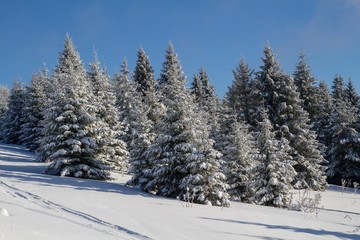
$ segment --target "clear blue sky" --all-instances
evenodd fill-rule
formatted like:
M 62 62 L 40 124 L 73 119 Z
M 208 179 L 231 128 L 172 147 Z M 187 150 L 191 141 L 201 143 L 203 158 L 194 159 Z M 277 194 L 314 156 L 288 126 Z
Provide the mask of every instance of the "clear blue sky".
M 130 69 L 134 68 L 138 47 L 143 47 L 149 56 L 158 77 L 168 43 L 172 41 L 179 56 L 185 73 L 189 82 L 202 66 L 206 69 L 219 96 L 223 95 L 233 80 L 232 71 L 239 62 L 240 58 L 244 58 L 252 68 L 258 69 L 261 64 L 264 46 L 269 42 L 286 72 L 292 73 L 297 62 L 299 51 L 304 50 L 314 74 L 318 80 L 324 80 L 330 85 L 335 74 L 340 74 L 347 80 L 350 76 L 359 90 L 360 86 L 360 0 L 180 0 L 97 0 L 0 0 L 0 84 L 10 86 L 13 80 L 20 78 L 24 82 L 29 82 L 32 74 L 42 68 L 44 62 L 51 69 L 57 64 L 58 53 L 62 50 L 66 33 L 70 34 L 86 65 L 91 61 L 93 49 L 97 50 L 99 58 L 106 65 L 110 76 L 119 70 L 123 57 L 127 57 Z

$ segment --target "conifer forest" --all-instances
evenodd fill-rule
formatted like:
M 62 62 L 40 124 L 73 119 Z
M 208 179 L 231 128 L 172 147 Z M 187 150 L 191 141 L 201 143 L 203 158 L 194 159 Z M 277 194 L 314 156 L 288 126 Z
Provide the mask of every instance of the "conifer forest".
M 222 100 L 218 97 L 207 73 L 203 68 L 189 79 L 185 75 L 174 46 L 170 43 L 165 51 L 162 68 L 157 80 L 149 57 L 143 48 L 138 49 L 135 70 L 128 69 L 127 60 L 123 60 L 120 71 L 113 76 L 109 75 L 95 52 L 92 62 L 86 66 L 70 37 L 66 36 L 64 47 L 59 54 L 57 65 L 51 70 L 45 68 L 33 74 L 31 81 L 26 85 L 17 80 L 10 89 L 0 86 L 0 140 L 5 143 L 22 145 L 35 152 L 38 161 L 48 163 L 44 174 L 101 180 L 111 180 L 111 172 L 117 172 L 132 175 L 127 185 L 157 195 L 184 200 L 192 198 L 192 202 L 217 206 L 230 206 L 231 199 L 249 203 L 285 208 L 291 203 L 291 189 L 324 190 L 328 183 L 340 185 L 342 179 L 360 182 L 360 105 L 359 96 L 351 79 L 346 80 L 340 75 L 334 76 L 331 87 L 315 78 L 303 52 L 299 54 L 298 62 L 292 73 L 285 73 L 271 47 L 266 45 L 257 71 L 244 60 L 240 60 L 233 72 L 233 80 Z

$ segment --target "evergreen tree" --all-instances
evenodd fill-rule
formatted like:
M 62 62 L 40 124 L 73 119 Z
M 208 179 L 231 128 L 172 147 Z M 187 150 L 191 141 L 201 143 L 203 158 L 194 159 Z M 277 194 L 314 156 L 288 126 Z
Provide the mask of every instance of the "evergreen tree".
M 129 120 L 130 114 L 131 109 L 135 107 L 134 104 L 140 105 L 138 104 L 140 103 L 135 101 L 140 99 L 139 98 L 140 95 L 136 92 L 136 88 L 134 84 L 130 80 L 130 73 L 127 66 L 127 61 L 124 57 L 121 67 L 120 73 L 115 75 L 113 81 L 113 90 L 116 98 L 115 105 L 117 107 L 119 114 L 119 121 L 124 127 L 125 134 L 123 135 L 123 139 L 129 148 L 130 147 L 131 137 L 130 138 L 131 126 L 130 128 L 131 121 Z
M 358 109 L 357 111 L 359 112 L 360 109 L 358 108 L 360 107 L 359 104 L 360 104 L 359 101 L 360 98 L 356 91 L 356 89 L 351 79 L 349 79 L 348 84 L 347 82 L 344 92 L 345 90 L 345 96 L 347 101 L 353 106 Z
M 250 190 L 253 194 L 251 201 L 257 204 L 280 207 L 286 207 L 290 202 L 290 190 L 293 188 L 291 184 L 297 172 L 293 169 L 294 162 L 291 156 L 291 149 L 286 138 L 282 137 L 278 140 L 277 139 L 275 130 L 273 128 L 271 123 L 268 118 L 266 113 L 262 112 L 263 120 L 260 124 L 260 130 L 257 137 L 257 143 L 259 150 L 259 158 L 258 163 L 254 170 L 255 177 L 249 187 Z
M 156 85 L 154 76 L 154 72 L 149 59 L 145 52 L 143 48 L 140 48 L 137 55 L 137 61 L 136 66 L 134 72 L 133 79 L 136 84 L 137 88 L 136 87 L 137 92 L 139 92 L 143 94 L 143 96 L 147 95 L 148 92 L 154 92 L 155 90 Z
M 145 52 L 143 48 L 140 48 L 138 52 L 138 56 L 133 78 L 134 83 L 136 87 L 137 92 L 141 93 L 141 100 L 144 106 L 143 107 L 146 112 L 147 117 L 151 125 L 155 126 L 160 119 L 164 111 L 163 107 L 159 102 L 159 98 L 158 94 L 156 90 L 156 83 L 154 77 L 154 72 L 149 59 Z M 152 128 L 151 131 L 153 133 L 156 131 L 155 128 Z
M 259 124 L 262 120 L 262 111 L 264 108 L 268 110 L 269 118 L 271 122 L 275 125 L 275 111 L 273 108 L 274 104 L 273 103 L 277 78 L 282 74 L 280 67 L 280 65 L 276 59 L 269 45 L 266 45 L 264 51 L 265 57 L 261 59 L 263 62 L 263 66 L 260 66 L 261 71 L 257 72 L 251 86 L 250 96 L 249 111 L 249 123 L 254 131 L 259 131 Z
M 326 148 L 330 145 L 331 141 L 330 132 L 330 122 L 331 116 L 333 109 L 333 99 L 329 91 L 327 84 L 323 81 L 322 80 L 319 84 L 317 96 L 318 96 L 316 102 L 318 111 L 314 118 L 315 120 L 314 125 L 314 129 L 317 134 L 319 142 L 323 144 Z M 325 150 L 322 151 L 325 152 Z
M 22 117 L 21 117 L 25 106 L 26 98 L 26 93 L 25 89 L 20 81 L 18 80 L 13 83 L 13 86 L 10 92 L 8 107 L 7 111 L 5 113 L 4 120 L 2 128 L 2 136 L 4 143 L 17 144 L 21 144 L 21 125 L 24 123 Z
M 229 144 L 227 144 L 224 150 L 223 154 L 223 158 L 225 162 L 225 174 L 227 178 L 227 182 L 229 186 L 228 192 L 232 198 L 239 198 L 243 201 L 248 201 L 250 194 L 248 190 L 248 186 L 253 178 L 253 173 L 252 171 L 255 165 L 258 153 L 256 148 L 254 142 L 252 135 L 248 131 L 248 127 L 244 123 L 235 121 L 230 125 L 230 133 L 228 137 Z
M 219 127 L 216 132 L 214 137 L 215 141 L 214 148 L 224 155 L 227 151 L 227 147 L 230 143 L 230 135 L 234 133 L 232 127 L 237 120 L 236 114 L 235 114 L 225 101 L 224 100 L 221 106 L 220 111 L 221 118 L 219 118 Z M 224 165 L 222 171 L 225 171 L 226 169 Z
M 46 68 L 41 71 L 33 75 L 30 85 L 27 89 L 27 98 L 24 109 L 23 114 L 23 123 L 21 126 L 21 143 L 31 150 L 36 150 L 39 146 L 39 141 L 42 136 L 42 131 L 43 127 L 42 122 L 44 119 L 44 111 L 47 101 L 44 87 L 48 79 L 48 73 Z
M 119 114 L 115 105 L 116 98 L 115 97 L 110 84 L 110 78 L 107 74 L 105 69 L 101 66 L 95 53 L 95 59 L 90 65 L 90 71 L 88 75 L 89 80 L 91 83 L 94 97 L 92 102 L 96 107 L 96 115 L 98 119 L 98 126 L 94 132 L 94 137 L 100 136 L 97 140 L 97 148 L 93 155 L 97 159 L 101 159 L 110 167 L 122 172 L 126 172 L 128 165 L 128 156 L 129 154 L 126 148 L 126 144 L 120 139 L 124 132 L 122 131 L 122 127 L 119 123 L 118 118 Z
M 192 83 L 191 84 L 191 93 L 194 97 L 200 108 L 209 113 L 211 113 L 215 111 L 218 106 L 220 101 L 219 100 L 216 95 L 214 87 L 211 84 L 208 75 L 204 69 L 202 68 L 199 72 L 199 73 L 194 75 L 194 78 Z
M 226 101 L 231 109 L 237 114 L 239 119 L 249 122 L 250 119 L 249 114 L 249 109 L 251 98 L 250 96 L 252 79 L 253 70 L 251 70 L 245 60 L 241 59 L 238 67 L 233 71 L 234 79 L 231 86 L 225 96 Z
M 345 97 L 345 90 L 344 81 L 341 75 L 336 75 L 333 81 L 332 90 L 332 95 L 335 101 L 340 100 L 338 99 L 343 100 Z
M 92 101 L 94 97 L 91 90 L 91 85 L 87 79 L 87 75 L 79 54 L 76 50 L 69 36 L 66 39 L 64 49 L 60 54 L 58 64 L 54 70 L 52 80 L 58 88 L 55 92 L 48 107 L 45 111 L 45 124 L 43 132 L 44 136 L 41 140 L 42 147 L 39 159 L 52 162 L 44 172 L 50 174 L 83 178 L 100 179 L 104 180 L 110 178 L 109 170 L 104 160 L 95 158 L 94 153 L 98 148 L 97 140 L 102 136 L 93 134 L 99 125 L 96 114 L 97 110 Z
M 205 98 L 204 95 L 202 82 L 200 78 L 199 74 L 195 74 L 191 83 L 191 93 L 194 97 L 195 101 L 199 104 L 200 107 L 202 105 L 204 100 L 203 99 Z
M 180 63 L 174 50 L 170 43 L 166 53 L 166 59 L 163 65 L 160 81 L 159 89 L 161 93 L 162 101 L 166 108 L 166 113 L 159 125 L 159 135 L 154 142 L 146 152 L 147 158 L 154 163 L 154 167 L 148 173 L 152 179 L 145 188 L 148 191 L 154 191 L 158 194 L 163 196 L 176 197 L 180 196 L 186 198 L 187 195 L 191 195 L 195 202 L 216 205 L 229 205 L 228 198 L 226 191 L 225 176 L 220 171 L 220 153 L 213 149 L 213 142 L 209 137 L 209 130 L 207 124 L 203 122 L 201 115 L 195 115 L 195 107 L 189 91 L 185 86 L 186 79 L 182 71 Z
M 130 81 L 129 72 L 127 68 L 127 62 L 125 58 L 122 64 L 120 73 L 115 75 L 114 80 L 114 89 L 117 100 L 116 105 L 119 110 L 119 118 L 125 127 L 125 136 L 124 140 L 126 141 L 130 155 L 129 161 L 130 165 L 129 171 L 132 175 L 132 179 L 127 183 L 128 185 L 137 186 L 143 189 L 150 180 L 145 173 L 152 168 L 152 163 L 144 157 L 144 153 L 148 148 L 153 140 L 154 137 L 151 132 L 152 127 L 151 122 L 148 118 L 146 105 L 143 101 L 144 97 L 140 92 L 137 92 L 135 82 Z
M 292 149 L 292 155 L 293 159 L 296 163 L 295 168 L 297 175 L 293 183 L 296 188 L 311 188 L 315 190 L 323 189 L 326 185 L 325 176 L 325 170 L 322 164 L 326 161 L 320 152 L 321 146 L 316 139 L 316 135 L 311 129 L 307 112 L 303 110 L 301 101 L 295 85 L 293 79 L 289 76 L 281 71 L 280 67 L 273 54 L 271 49 L 268 45 L 264 52 L 266 57 L 262 59 L 265 65 L 261 66 L 262 71 L 257 74 L 257 88 L 262 97 L 265 108 L 267 109 L 269 118 L 276 132 L 278 141 L 283 135 L 287 140 Z M 256 106 L 256 109 L 261 109 L 261 106 Z
M 173 80 L 174 77 L 181 77 L 181 82 L 186 82 L 185 78 L 183 75 L 181 68 L 179 68 L 180 64 L 179 60 L 177 57 L 176 53 L 174 52 L 174 48 L 171 42 L 170 42 L 166 51 L 165 58 L 166 56 L 166 58 L 162 66 L 162 70 L 159 77 L 157 87 L 159 89 L 164 89 L 163 85 L 169 83 L 167 82 Z
M 205 70 L 201 69 L 199 73 L 195 75 L 192 83 L 191 84 L 191 93 L 199 107 L 199 111 L 203 111 L 207 120 L 207 124 L 211 126 L 211 136 L 213 136 L 215 132 L 218 127 L 218 114 L 220 106 L 220 101 L 216 95 L 214 88 L 211 84 L 208 76 Z
M 329 162 L 328 175 L 334 180 L 340 181 L 341 178 L 350 179 L 357 181 L 360 179 L 360 135 L 358 125 L 359 127 L 359 117 L 354 106 L 352 106 L 349 102 L 342 100 L 338 100 L 331 116 L 331 130 L 330 128 L 331 143 L 328 150 L 328 158 Z
M 215 144 L 214 146 L 223 156 L 224 163 L 222 167 L 222 170 L 226 176 L 229 187 L 228 190 L 229 195 L 234 199 L 240 199 L 243 201 L 248 201 L 251 194 L 248 190 L 248 186 L 254 176 L 252 170 L 255 164 L 258 152 L 254 140 L 253 136 L 249 131 L 249 127 L 243 122 L 237 120 L 237 115 L 227 105 L 224 101 L 220 114 L 222 116 L 219 121 L 220 126 L 215 136 Z
M 265 108 L 266 104 L 265 105 L 265 100 L 263 94 L 262 86 L 261 82 L 259 78 L 254 78 L 251 84 L 249 96 L 248 107 L 248 115 L 247 124 L 249 124 L 250 131 L 255 132 L 259 131 L 260 126 L 259 125 L 259 124 L 262 120 L 262 114 L 261 109 Z
M 8 109 L 9 98 L 10 94 L 10 90 L 5 86 L 0 86 L 0 128 L 1 132 L 3 132 L 2 127 L 5 118 L 5 114 Z M 3 138 L 2 134 L 0 134 L 0 140 Z
M 279 88 L 277 89 L 274 101 L 274 109 L 277 115 L 275 118 L 275 122 L 278 126 L 282 126 L 278 129 L 284 134 L 293 150 L 292 156 L 296 163 L 294 167 L 297 173 L 294 183 L 294 188 L 310 188 L 314 190 L 322 190 L 326 186 L 325 175 L 325 169 L 322 165 L 326 162 L 321 152 L 322 147 L 316 139 L 316 134 L 311 129 L 311 125 L 308 124 L 309 120 L 306 112 L 302 109 L 298 94 L 291 78 L 284 74 L 279 80 L 278 84 Z
M 305 52 L 301 52 L 299 57 L 299 61 L 296 67 L 294 74 L 293 73 L 294 78 L 294 82 L 300 95 L 300 99 L 303 101 L 302 104 L 303 109 L 309 113 L 309 118 L 312 124 L 315 120 L 315 115 L 316 117 L 318 109 L 317 106 L 317 91 L 316 80 L 312 73 L 310 68 L 306 61 L 306 57 L 304 53 Z

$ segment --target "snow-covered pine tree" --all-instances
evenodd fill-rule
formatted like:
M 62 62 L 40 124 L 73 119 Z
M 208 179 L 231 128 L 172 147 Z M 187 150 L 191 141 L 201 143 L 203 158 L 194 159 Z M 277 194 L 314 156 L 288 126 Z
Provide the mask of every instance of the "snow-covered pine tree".
M 247 190 L 247 186 L 253 175 L 251 170 L 255 161 L 255 157 L 257 149 L 254 145 L 253 139 L 250 133 L 247 125 L 237 119 L 237 114 L 229 107 L 227 102 L 223 101 L 220 113 L 221 117 L 219 120 L 219 128 L 215 135 L 215 143 L 214 148 L 223 154 L 224 163 L 221 168 L 226 176 L 228 185 L 229 185 L 228 192 L 232 199 L 240 199 L 243 201 L 248 201 L 249 193 Z M 248 171 L 244 172 L 246 168 Z
M 187 175 L 180 182 L 180 188 L 183 191 L 189 189 L 189 195 L 193 194 L 194 202 L 204 204 L 219 206 L 230 206 L 230 196 L 226 190 L 230 187 L 226 183 L 226 177 L 221 170 L 221 166 L 226 163 L 220 158 L 222 154 L 213 148 L 214 142 L 210 137 L 210 129 L 204 120 L 201 113 L 197 113 L 192 118 L 192 122 L 195 126 L 191 126 L 197 134 L 194 134 L 194 147 L 196 150 L 192 156 L 188 156 L 184 170 L 187 171 Z M 187 144 L 183 145 L 181 144 L 175 147 L 178 152 L 183 147 L 188 148 Z M 190 133 L 184 132 L 185 136 Z M 184 197 L 185 199 L 187 194 L 186 192 Z
M 306 188 L 310 188 L 314 190 L 323 190 L 326 186 L 325 168 L 323 165 L 326 161 L 321 151 L 322 146 L 316 138 L 316 134 L 311 129 L 307 112 L 302 109 L 298 93 L 291 77 L 284 74 L 278 78 L 277 86 L 278 87 L 274 95 L 274 109 L 277 115 L 275 123 L 280 127 L 281 132 L 287 139 L 290 145 L 293 149 L 292 156 L 296 163 L 294 167 L 297 172 L 297 174 L 294 180 L 294 187 L 299 189 Z
M 318 90 L 317 97 L 316 106 L 319 111 L 317 111 L 317 115 L 314 116 L 315 121 L 313 125 L 313 128 L 316 132 L 318 137 L 317 137 L 320 143 L 321 143 L 326 147 L 323 151 L 324 153 L 326 148 L 330 145 L 331 141 L 330 132 L 330 120 L 333 109 L 333 99 L 328 88 L 327 84 L 323 81 L 321 81 L 317 89 Z
M 163 106 L 160 103 L 158 94 L 156 90 L 156 82 L 154 76 L 154 72 L 148 56 L 146 54 L 143 48 L 140 48 L 137 55 L 137 60 L 136 65 L 133 76 L 133 80 L 136 87 L 136 91 L 141 94 L 141 99 L 143 103 L 143 107 L 146 111 L 147 117 L 150 121 L 153 126 L 154 127 L 150 130 L 155 134 L 156 129 L 155 128 L 156 123 L 158 122 L 163 114 L 164 110 Z
M 260 130 L 257 134 L 256 139 L 259 150 L 259 157 L 257 165 L 254 169 L 254 174 L 255 176 L 249 186 L 249 192 L 253 193 L 250 200 L 256 204 L 279 207 L 287 207 L 290 202 L 290 190 L 293 188 L 291 183 L 296 175 L 296 171 L 293 167 L 294 161 L 291 156 L 291 152 L 292 150 L 288 143 L 287 139 L 283 137 L 276 137 L 276 133 L 264 109 L 262 114 L 263 120 L 260 124 Z
M 193 198 L 194 202 L 216 205 L 229 205 L 228 196 L 226 192 L 225 176 L 220 171 L 220 153 L 212 147 L 213 142 L 209 137 L 209 127 L 203 120 L 201 114 L 196 116 L 194 100 L 190 95 L 190 91 L 185 87 L 186 79 L 182 71 L 181 66 L 173 47 L 170 43 L 166 53 L 166 59 L 164 63 L 160 78 L 159 89 L 161 93 L 161 99 L 166 108 L 166 113 L 159 125 L 159 135 L 154 142 L 146 152 L 146 157 L 155 164 L 149 175 L 153 178 L 146 186 L 146 191 L 155 191 L 157 194 L 170 197 Z
M 218 127 L 218 122 L 220 106 L 220 100 L 216 95 L 214 87 L 211 84 L 208 75 L 203 67 L 199 72 L 199 73 L 194 75 L 193 83 L 192 81 L 191 86 L 191 93 L 199 107 L 199 110 L 204 112 L 204 116 L 207 120 L 207 124 L 211 126 L 211 136 L 214 136 L 215 132 Z
M 344 81 L 342 77 L 342 76 L 337 74 L 335 77 L 333 81 L 332 90 L 332 97 L 333 97 L 335 101 L 339 99 L 342 100 L 345 98 L 345 86 Z
M 193 81 L 191 84 L 191 93 L 200 107 L 202 109 L 210 114 L 211 114 L 215 113 L 218 107 L 219 107 L 220 101 L 216 95 L 214 87 L 211 84 L 208 75 L 205 70 L 204 68 L 200 69 L 199 73 L 194 75 Z
M 292 150 L 292 154 L 293 160 L 297 163 L 294 167 L 297 173 L 293 184 L 295 188 L 310 188 L 314 190 L 324 189 L 326 185 L 325 174 L 325 169 L 322 164 L 326 162 L 320 150 L 321 146 L 316 138 L 315 132 L 312 131 L 307 112 L 302 107 L 302 103 L 293 80 L 290 76 L 282 72 L 270 46 L 266 46 L 265 51 L 265 56 L 263 59 L 264 65 L 260 67 L 263 70 L 257 73 L 257 88 L 259 92 L 264 100 L 264 105 L 268 112 L 269 119 L 272 123 L 275 130 L 278 134 L 278 140 L 283 136 L 288 140 Z M 261 109 L 258 105 L 256 109 Z
M 256 163 L 258 152 L 257 148 L 255 145 L 254 139 L 251 133 L 249 133 L 249 128 L 245 123 L 237 120 L 237 116 L 228 107 L 227 110 L 223 111 L 220 123 L 220 130 L 218 133 L 215 146 L 220 147 L 219 150 L 223 155 L 222 159 L 223 159 L 225 163 L 223 167 L 223 170 L 226 176 L 229 187 L 228 192 L 233 199 L 240 199 L 243 201 L 248 201 L 251 194 L 248 190 L 248 186 L 253 178 L 253 173 L 252 171 Z
M 145 155 L 146 151 L 154 140 L 155 136 L 151 131 L 153 127 L 150 120 L 147 117 L 145 109 L 141 106 L 136 107 L 132 108 L 130 114 L 129 118 L 132 122 L 130 129 L 133 129 L 130 133 L 131 140 L 129 150 L 130 148 L 130 164 L 129 173 L 132 174 L 132 178 L 126 183 L 132 186 L 136 186 L 143 190 L 150 180 L 148 173 L 153 167 L 154 163 L 148 159 Z
M 296 68 L 293 74 L 294 82 L 297 87 L 297 89 L 300 94 L 300 98 L 302 101 L 302 105 L 303 109 L 309 113 L 309 118 L 311 123 L 314 123 L 318 110 L 317 103 L 317 93 L 318 93 L 316 84 L 316 80 L 311 71 L 310 67 L 307 63 L 305 53 L 302 51 L 299 56 L 299 62 L 297 63 Z
M 136 93 L 136 88 L 134 84 L 130 80 L 130 72 L 128 69 L 127 62 L 126 58 L 124 58 L 121 66 L 120 73 L 115 73 L 112 83 L 113 83 L 113 89 L 115 96 L 116 100 L 115 105 L 118 110 L 119 114 L 118 118 L 120 122 L 124 127 L 125 133 L 122 138 L 127 145 L 129 150 L 131 140 L 129 132 L 130 132 L 130 127 L 131 121 L 128 120 L 130 113 L 129 113 L 134 106 L 134 101 L 131 101 L 134 99 L 135 101 L 138 100 L 140 95 Z
M 4 121 L 2 127 L 2 136 L 4 143 L 17 144 L 21 144 L 21 126 L 23 123 L 22 114 L 25 106 L 26 98 L 26 91 L 21 81 L 17 80 L 13 82 L 13 86 L 10 92 L 9 100 L 8 104 L 8 108 L 4 115 Z
M 250 124 L 253 131 L 259 131 L 259 123 L 262 122 L 262 112 L 264 108 L 268 109 L 269 119 L 275 126 L 274 119 L 275 114 L 273 108 L 272 100 L 274 96 L 275 81 L 277 76 L 281 74 L 280 64 L 275 57 L 269 44 L 267 44 L 264 50 L 265 55 L 262 59 L 263 63 L 263 66 L 260 66 L 260 71 L 255 73 L 255 76 L 252 82 L 251 87 L 249 101 L 249 118 L 248 123 Z
M 259 124 L 262 120 L 262 114 L 261 109 L 263 109 L 265 105 L 265 100 L 263 94 L 262 86 L 261 82 L 259 78 L 254 78 L 252 81 L 250 88 L 248 104 L 248 118 L 246 123 L 248 124 L 251 132 L 255 132 L 259 131 Z
M 125 127 L 125 136 L 124 140 L 126 141 L 130 154 L 129 165 L 129 171 L 132 175 L 131 180 L 127 183 L 128 185 L 137 186 L 143 189 L 149 181 L 149 178 L 144 174 L 152 168 L 152 163 L 147 160 L 144 156 L 144 152 L 148 149 L 154 137 L 151 132 L 152 126 L 151 121 L 148 119 L 147 110 L 143 101 L 143 95 L 139 92 L 136 91 L 136 83 L 130 80 L 129 72 L 127 68 L 127 60 L 124 58 L 119 75 L 115 74 L 113 81 L 113 86 L 116 97 L 116 105 L 119 111 L 119 119 Z
M 94 137 L 96 137 L 97 147 L 94 151 L 94 158 L 104 160 L 105 164 L 118 171 L 122 172 L 126 172 L 128 168 L 129 158 L 129 154 L 126 148 L 125 142 L 121 140 L 122 135 L 124 135 L 123 129 L 118 120 L 119 114 L 115 105 L 116 99 L 112 90 L 110 82 L 110 78 L 107 74 L 105 68 L 101 66 L 96 54 L 95 52 L 93 61 L 90 65 L 90 72 L 88 73 L 88 77 L 91 84 L 94 97 L 92 102 L 96 107 L 97 126 L 93 131 Z
M 359 116 L 356 112 L 356 108 L 347 101 L 338 99 L 335 104 L 334 110 L 331 116 L 331 130 L 330 128 L 331 143 L 328 149 L 328 162 L 329 160 L 328 174 L 332 181 L 339 183 L 342 178 L 347 179 L 351 179 L 354 181 L 360 180 L 360 142 L 359 123 L 360 121 Z
M 27 89 L 27 98 L 25 103 L 25 107 L 22 115 L 23 119 L 22 118 L 23 123 L 21 126 L 21 140 L 22 144 L 31 150 L 35 150 L 39 148 L 39 141 L 42 136 L 42 131 L 43 127 L 42 123 L 44 119 L 44 110 L 46 106 L 47 100 L 44 87 L 45 87 L 48 81 L 48 72 L 46 68 L 39 72 L 34 74 L 30 83 L 30 85 Z
M 358 109 L 357 111 L 359 112 L 360 110 L 360 104 L 359 100 L 360 98 L 356 91 L 355 85 L 351 79 L 349 79 L 348 82 L 345 87 L 345 97 L 346 99 L 350 104 Z
M 225 95 L 225 98 L 228 105 L 238 116 L 238 118 L 248 123 L 250 118 L 249 115 L 249 109 L 251 98 L 250 96 L 252 79 L 253 72 L 248 65 L 244 59 L 241 59 L 239 64 L 233 72 L 234 78 L 232 84 L 228 89 L 228 91 Z
M 9 98 L 10 94 L 10 90 L 5 86 L 0 86 L 0 129 L 2 133 L 3 131 L 1 127 L 3 125 L 5 117 L 5 114 L 8 109 Z M 2 138 L 2 134 L 0 134 L 0 141 Z
M 236 120 L 237 122 L 237 118 L 236 115 L 233 111 L 228 105 L 226 101 L 222 101 L 221 107 L 219 113 L 221 116 L 221 118 L 219 118 L 219 127 L 216 132 L 214 138 L 215 142 L 214 146 L 216 150 L 223 154 L 225 153 L 227 145 L 230 144 L 229 137 L 230 136 L 232 132 L 232 128 L 231 127 Z M 221 169 L 224 171 L 225 168 Z
M 199 103 L 200 106 L 200 104 L 204 98 L 203 93 L 203 89 L 202 82 L 200 78 L 199 74 L 195 74 L 191 83 L 191 89 L 190 87 L 191 93 L 194 97 L 195 101 Z
M 136 88 L 137 92 L 141 92 L 144 97 L 148 92 L 154 92 L 155 90 L 156 84 L 154 76 L 154 72 L 148 56 L 146 54 L 143 48 L 139 48 L 137 55 L 137 60 L 134 72 L 133 79 L 133 80 L 136 84 Z
M 42 146 L 40 159 L 52 162 L 46 169 L 44 173 L 65 176 L 105 180 L 110 178 L 110 173 L 103 160 L 94 158 L 94 152 L 97 148 L 97 140 L 100 136 L 94 136 L 94 131 L 98 124 L 96 114 L 97 109 L 92 102 L 94 96 L 91 90 L 91 86 L 87 78 L 86 72 L 79 54 L 76 50 L 69 36 L 67 36 L 65 42 L 64 50 L 60 53 L 58 64 L 54 70 L 52 80 L 58 88 L 52 93 L 54 94 L 48 107 L 45 111 L 44 129 L 43 132 L 44 136 L 41 140 Z

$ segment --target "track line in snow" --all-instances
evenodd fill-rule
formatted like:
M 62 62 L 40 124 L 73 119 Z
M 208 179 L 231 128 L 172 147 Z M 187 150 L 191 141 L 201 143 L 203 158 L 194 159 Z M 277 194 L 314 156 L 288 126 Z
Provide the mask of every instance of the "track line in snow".
M 151 239 L 150 237 L 143 235 L 139 233 L 118 225 L 108 222 L 86 213 L 73 209 L 64 206 L 43 198 L 40 196 L 30 192 L 26 191 L 20 189 L 10 185 L 0 180 L 0 186 L 4 187 L 4 192 L 15 198 L 18 198 L 29 201 L 38 206 L 52 212 L 53 216 L 55 214 L 57 215 L 62 214 L 61 218 L 90 228 L 108 234 L 119 237 L 124 237 L 123 234 L 126 234 L 127 238 L 126 239 L 130 236 L 136 239 L 142 239 L 147 240 Z M 90 224 L 85 224 L 80 221 L 75 221 L 72 217 L 75 217 L 79 219 L 86 220 Z M 70 217 L 66 217 L 65 215 L 69 215 Z

